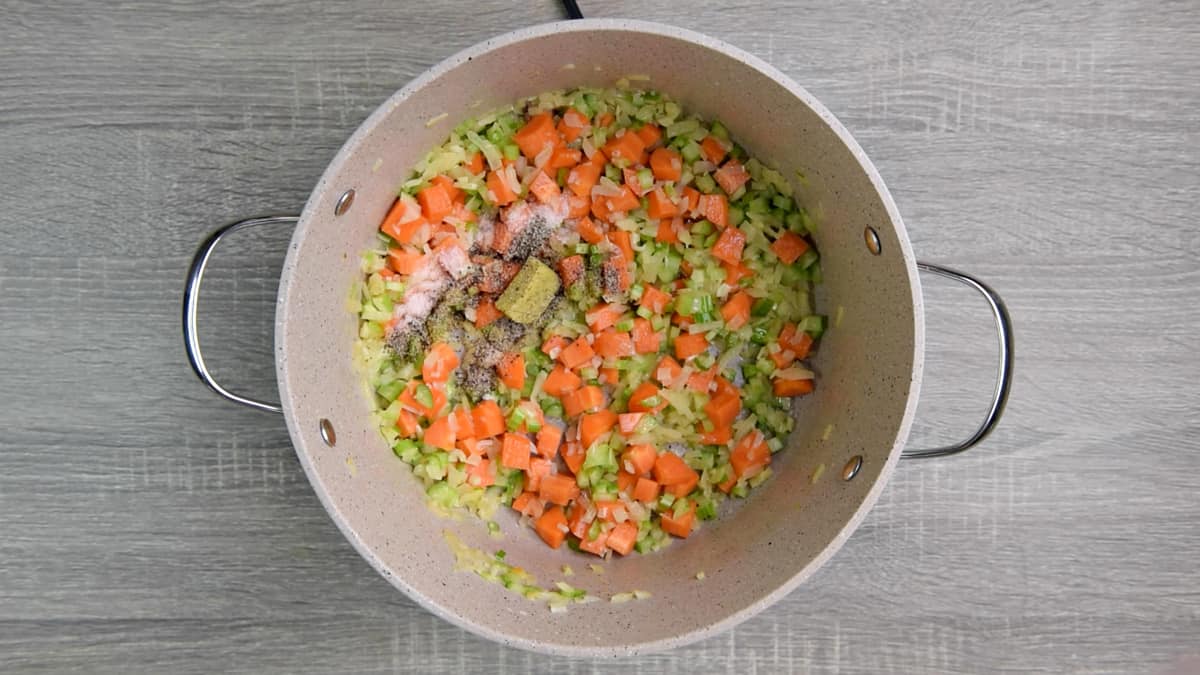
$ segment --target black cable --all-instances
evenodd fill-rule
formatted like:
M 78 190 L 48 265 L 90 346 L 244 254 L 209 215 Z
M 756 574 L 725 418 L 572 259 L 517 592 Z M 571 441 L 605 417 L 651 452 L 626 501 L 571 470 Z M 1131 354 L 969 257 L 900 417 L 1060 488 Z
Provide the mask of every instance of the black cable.
M 569 19 L 580 19 L 584 18 L 583 14 L 575 0 L 563 0 L 563 4 Z

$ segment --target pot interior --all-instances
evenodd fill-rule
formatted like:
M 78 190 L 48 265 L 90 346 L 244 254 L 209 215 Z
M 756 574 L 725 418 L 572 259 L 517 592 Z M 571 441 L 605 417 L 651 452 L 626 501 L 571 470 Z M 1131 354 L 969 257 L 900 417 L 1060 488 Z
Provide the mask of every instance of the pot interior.
M 670 647 L 708 635 L 751 615 L 798 584 L 837 549 L 878 495 L 906 437 L 919 385 L 923 336 L 921 299 L 906 235 L 891 199 L 861 150 L 821 104 L 759 59 L 697 34 L 642 22 L 589 20 L 531 28 L 489 41 L 440 64 L 385 102 L 343 147 L 312 194 L 289 250 L 277 310 L 277 363 L 286 416 L 301 462 L 323 503 L 351 542 L 382 574 L 428 609 L 477 633 L 520 647 L 572 654 L 612 654 Z M 819 376 L 816 392 L 796 403 L 797 425 L 784 451 L 774 457 L 775 476 L 745 500 L 662 552 L 607 561 L 603 576 L 590 572 L 591 555 L 549 550 L 507 510 L 497 515 L 504 539 L 491 539 L 479 521 L 441 519 L 426 508 L 419 484 L 383 441 L 370 421 L 371 398 L 350 363 L 357 322 L 345 307 L 350 287 L 359 275 L 359 260 L 411 166 L 467 116 L 544 91 L 581 85 L 608 86 L 628 74 L 649 77 L 636 85 L 659 89 L 702 116 L 721 119 L 748 151 L 792 179 L 799 198 L 816 217 L 825 281 L 816 294 L 818 311 L 830 315 L 830 326 L 812 363 Z M 558 614 L 460 570 L 442 535 L 446 529 L 484 551 L 507 550 L 507 561 L 529 570 L 544 587 L 562 579 L 605 599 Z M 648 600 L 611 605 L 609 594 L 637 589 L 651 592 Z M 320 419 L 328 419 L 336 429 L 337 445 L 329 448 L 320 438 Z M 349 212 L 335 217 L 338 196 L 351 187 L 357 195 Z M 882 253 L 873 255 L 863 241 L 865 227 L 876 229 Z M 859 455 L 863 466 L 852 480 L 842 480 L 843 466 Z M 563 579 L 563 564 L 571 564 L 577 575 Z

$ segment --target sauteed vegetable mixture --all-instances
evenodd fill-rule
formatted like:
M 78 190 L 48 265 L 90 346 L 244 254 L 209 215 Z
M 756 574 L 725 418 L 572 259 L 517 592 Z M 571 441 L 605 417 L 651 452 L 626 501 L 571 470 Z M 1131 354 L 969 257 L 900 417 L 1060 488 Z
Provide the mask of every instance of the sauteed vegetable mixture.
M 658 92 L 633 89 L 624 81 L 616 88 L 549 92 L 461 123 L 443 145 L 420 161 L 381 224 L 378 246 L 363 255 L 364 278 L 351 299 L 361 322 L 356 357 L 375 395 L 378 426 L 395 453 L 423 481 L 430 503 L 441 509 L 465 508 L 489 520 L 501 505 L 513 509 L 551 548 L 568 547 L 597 555 L 652 551 L 692 533 L 700 521 L 715 518 L 722 499 L 743 496 L 771 475 L 770 463 L 792 428 L 791 400 L 814 391 L 815 375 L 804 364 L 827 322 L 813 311 L 809 290 L 822 279 L 817 253 L 808 237 L 815 226 L 782 175 L 747 155 L 719 122 L 701 120 Z

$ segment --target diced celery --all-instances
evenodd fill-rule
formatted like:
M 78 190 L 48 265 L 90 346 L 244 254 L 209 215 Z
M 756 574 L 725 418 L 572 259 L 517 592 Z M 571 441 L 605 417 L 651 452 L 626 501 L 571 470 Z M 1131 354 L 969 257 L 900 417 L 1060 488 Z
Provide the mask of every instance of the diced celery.
M 701 192 L 705 194 L 712 194 L 717 190 L 717 186 L 713 177 L 709 174 L 702 174 L 695 177 L 695 187 Z

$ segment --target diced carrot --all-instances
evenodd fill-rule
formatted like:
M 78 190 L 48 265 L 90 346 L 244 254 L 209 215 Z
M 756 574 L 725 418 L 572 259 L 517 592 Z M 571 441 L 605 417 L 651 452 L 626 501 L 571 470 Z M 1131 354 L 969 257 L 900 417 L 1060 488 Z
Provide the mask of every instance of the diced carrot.
M 491 438 L 505 431 L 506 425 L 502 412 L 495 400 L 483 400 L 472 409 L 472 415 L 476 438 Z
M 579 550 L 598 556 L 603 556 L 607 550 L 606 542 L 608 536 L 606 532 L 600 532 L 593 538 L 582 537 L 579 544 Z
M 543 424 L 542 428 L 537 433 L 536 451 L 543 457 L 548 458 L 553 458 L 557 455 L 563 436 L 563 430 L 554 424 Z
M 613 231 L 609 232 L 608 237 L 611 243 L 615 245 L 621 252 L 626 262 L 632 262 L 634 259 L 634 252 L 630 232 L 623 230 L 614 229 Z
M 615 120 L 615 116 L 610 112 L 601 113 L 596 120 L 596 127 L 603 128 L 612 125 Z
M 716 375 L 716 368 L 712 367 L 707 370 L 702 370 L 692 373 L 689 377 L 685 386 L 691 390 L 703 393 L 708 393 L 713 384 L 714 378 Z
M 555 365 L 543 382 L 543 389 L 546 393 L 556 397 L 561 397 L 570 392 L 577 390 L 582 384 L 582 379 L 576 374 L 567 369 L 561 365 Z
M 410 275 L 416 272 L 424 263 L 424 254 L 412 247 L 408 246 L 397 248 L 393 247 L 388 250 L 388 262 L 392 270 L 400 274 L 406 275 Z
M 647 188 L 643 187 L 638 176 L 638 171 L 631 167 L 625 167 L 623 171 L 624 184 L 632 190 L 634 194 L 640 197 L 646 193 Z
M 598 244 L 604 239 L 605 233 L 603 229 L 592 220 L 586 216 L 579 219 L 576 226 L 581 238 L 585 241 L 592 244 Z
M 792 351 L 797 359 L 807 359 L 814 341 L 811 335 L 805 331 L 798 331 L 795 323 L 787 323 L 781 331 L 778 342 L 783 349 Z
M 536 519 L 544 513 L 545 505 L 544 501 L 534 492 L 530 491 L 527 484 L 526 491 L 516 497 L 511 504 L 512 508 L 523 515 Z
M 454 409 L 452 413 L 454 421 L 454 429 L 456 434 L 456 438 L 460 441 L 469 438 L 473 438 L 475 435 L 473 418 L 470 409 L 464 405 L 460 405 Z
M 478 256 L 482 272 L 479 276 L 478 289 L 485 293 L 500 293 L 505 290 L 511 281 L 519 271 L 521 264 L 515 261 L 496 260 L 485 256 Z M 496 228 L 498 232 L 503 229 L 502 222 L 496 222 Z
M 730 462 L 737 478 L 748 478 L 758 473 L 771 462 L 771 454 L 764 437 L 760 431 L 753 430 L 741 438 L 730 453 Z
M 782 348 L 778 351 L 772 351 L 768 350 L 768 355 L 778 369 L 787 368 L 795 359 L 795 354 L 789 350 Z
M 501 464 L 508 468 L 524 470 L 529 469 L 532 446 L 529 440 L 524 434 L 509 432 L 504 434 L 501 450 Z
M 419 383 L 412 380 L 401 394 L 399 399 L 406 408 L 430 419 L 436 418 L 445 406 L 447 400 L 444 388 L 436 384 L 428 387 L 432 395 L 432 406 L 426 406 L 414 397 Z
M 621 455 L 620 466 L 630 473 L 637 475 L 645 475 L 654 468 L 658 452 L 652 444 L 636 444 L 628 447 Z
M 653 469 L 653 474 L 656 481 L 665 486 L 691 482 L 694 479 L 698 480 L 698 473 L 690 467 L 678 456 L 670 452 L 663 452 L 656 457 Z
M 677 518 L 673 516 L 673 511 L 664 513 L 660 515 L 660 527 L 669 534 L 682 538 L 687 538 L 690 534 L 693 528 L 695 516 L 695 503 L 689 503 L 689 509 Z
M 422 378 L 427 383 L 439 383 L 446 382 L 459 363 L 459 358 L 451 346 L 441 341 L 431 346 L 422 364 Z
M 666 407 L 666 403 L 659 394 L 659 388 L 651 382 L 647 381 L 637 386 L 630 395 L 627 408 L 632 412 L 657 413 Z
M 572 370 L 580 367 L 585 364 L 590 362 L 595 355 L 592 345 L 582 336 L 559 352 L 559 359 L 562 364 Z
M 735 227 L 729 227 L 722 231 L 711 250 L 712 256 L 730 265 L 736 265 L 740 263 L 746 239 L 745 234 Z
M 615 522 L 619 511 L 626 510 L 624 505 L 620 500 L 613 499 L 609 500 L 597 500 L 593 503 L 597 512 L 595 516 L 610 522 Z
M 423 216 L 432 223 L 440 223 L 452 210 L 453 202 L 445 186 L 435 183 L 418 191 L 417 197 L 422 209 Z
M 475 327 L 482 328 L 492 323 L 502 317 L 503 313 L 497 308 L 494 300 L 490 297 L 482 297 L 477 304 L 475 310 Z
M 463 167 L 472 174 L 478 174 L 483 171 L 485 162 L 482 152 L 477 151 L 469 157 Z
M 429 223 L 418 212 L 413 214 L 412 210 L 417 208 L 404 199 L 397 199 L 385 217 L 379 229 L 400 244 L 412 244 L 425 243 L 418 240 L 423 230 L 428 231 L 425 226 Z
M 407 410 L 401 409 L 398 415 L 396 426 L 403 438 L 412 438 L 416 436 L 420 426 L 417 414 Z
M 467 483 L 475 487 L 485 487 L 493 485 L 495 481 L 494 473 L 491 467 L 490 459 L 484 458 L 473 466 L 468 465 L 467 472 Z
M 811 393 L 814 389 L 814 381 L 810 379 L 790 379 L 776 378 L 772 380 L 774 396 L 789 397 L 802 396 Z
M 520 390 L 524 388 L 526 372 L 524 354 L 511 352 L 502 356 L 496 367 L 497 374 L 501 382 L 506 386 L 512 389 Z
M 645 413 L 623 413 L 618 415 L 618 427 L 622 434 L 628 435 L 633 433 L 643 417 Z
M 727 194 L 732 195 L 746 183 L 751 177 L 742 164 L 735 159 L 730 159 L 721 168 L 714 172 L 714 177 L 716 181 Z
M 615 385 L 619 382 L 620 376 L 620 372 L 618 368 L 612 367 L 601 367 L 599 370 L 598 379 L 603 384 Z
M 654 369 L 654 376 L 662 385 L 667 386 L 680 376 L 682 369 L 681 365 L 673 358 L 669 355 L 665 355 Z
M 556 171 L 559 169 L 569 169 L 575 166 L 581 161 L 582 155 L 581 150 L 569 148 L 561 145 L 555 148 L 545 167 L 546 171 Z
M 720 164 L 727 154 L 728 150 L 724 144 L 714 136 L 708 135 L 701 143 L 701 151 L 706 160 L 715 164 Z
M 614 325 L 621 318 L 623 311 L 619 306 L 613 304 L 601 303 L 594 306 L 585 313 L 585 320 L 593 333 L 601 331 Z
M 744 291 L 737 291 L 727 302 L 722 305 L 720 312 L 729 330 L 736 330 L 745 325 L 749 320 L 753 297 Z
M 614 427 L 617 421 L 617 414 L 607 409 L 602 409 L 597 412 L 583 414 L 580 419 L 580 439 L 584 448 L 590 448 L 595 441 Z
M 705 444 L 714 445 L 723 445 L 728 443 L 732 438 L 732 428 L 727 426 L 714 428 L 712 431 L 705 431 L 698 425 L 697 430 L 700 441 Z
M 511 203 L 517 199 L 517 195 L 508 185 L 507 181 L 501 178 L 499 174 L 495 171 L 490 171 L 486 181 L 487 192 L 492 203 L 503 206 Z
M 667 304 L 671 301 L 671 296 L 667 293 L 652 285 L 646 285 L 639 301 L 640 306 L 648 308 L 652 312 L 656 314 L 662 314 L 666 309 Z
M 728 226 L 728 201 L 726 196 L 722 194 L 713 194 L 701 196 L 699 207 L 702 212 L 702 215 L 719 228 L 724 228 Z
M 637 526 L 631 521 L 626 521 L 616 525 L 608 533 L 606 541 L 606 545 L 615 552 L 623 556 L 629 555 L 632 551 L 636 542 L 638 531 Z
M 633 356 L 635 353 L 633 340 L 629 332 L 618 331 L 611 327 L 602 331 L 596 335 L 593 347 L 596 353 L 603 358 L 610 359 Z
M 459 437 L 456 442 L 456 447 L 468 456 L 480 456 L 484 454 L 485 450 L 484 444 L 478 439 L 472 437 L 468 438 L 463 438 Z M 459 427 L 457 431 L 462 433 L 462 427 Z M 473 429 L 473 424 L 469 428 Z
M 722 262 L 722 266 L 726 272 L 725 283 L 730 286 L 736 286 L 740 285 L 740 280 L 753 276 L 753 270 L 746 266 L 740 263 L 734 265 L 730 265 Z
M 607 198 L 607 203 L 608 209 L 612 212 L 627 212 L 636 208 L 640 205 L 640 201 L 637 196 L 628 185 L 621 185 L 621 195 Z
M 663 219 L 671 218 L 678 214 L 678 208 L 674 202 L 668 197 L 662 188 L 657 188 L 649 193 L 647 205 L 647 215 L 652 218 Z M 674 238 L 678 241 L 678 236 Z
M 551 474 L 542 477 L 539 487 L 539 497 L 549 503 L 561 506 L 565 506 L 580 493 L 576 482 L 572 477 L 562 474 Z
M 451 416 L 447 415 L 438 418 L 432 422 L 426 430 L 423 439 L 424 443 L 431 446 L 446 450 L 452 450 L 455 448 L 456 436 L 454 427 Z
M 591 215 L 598 220 L 602 222 L 608 222 L 612 220 L 612 212 L 611 203 L 608 198 L 598 198 L 591 200 Z
M 547 111 L 533 116 L 526 124 L 513 135 L 513 140 L 518 146 L 525 157 L 531 161 L 544 150 L 546 146 L 558 146 L 561 142 L 560 137 L 555 129 L 551 113 Z
M 742 407 L 739 395 L 735 394 L 726 394 L 714 395 L 704 406 L 705 413 L 715 426 L 717 428 L 728 426 L 733 422 Z
M 631 496 L 637 501 L 642 502 L 650 502 L 658 498 L 659 494 L 659 485 L 656 481 L 646 478 L 638 477 Z
M 569 441 L 563 445 L 562 453 L 562 457 L 567 468 L 575 475 L 579 472 L 586 457 L 586 450 L 579 441 Z
M 564 411 L 568 417 L 575 417 L 581 414 L 594 411 L 604 407 L 604 394 L 602 389 L 595 385 L 589 385 L 567 393 L 562 398 Z
M 395 279 L 398 275 L 391 267 L 384 267 L 376 272 L 379 276 L 385 280 Z M 389 260 L 389 266 L 391 263 L 390 258 Z M 391 320 L 389 318 L 389 323 Z
M 652 123 L 647 123 L 635 132 L 643 142 L 645 148 L 650 148 L 654 146 L 661 140 L 663 133 L 662 129 L 658 126 Z
M 703 333 L 682 333 L 675 339 L 674 348 L 676 358 L 683 360 L 690 358 L 706 351 L 709 343 Z
M 682 162 L 680 154 L 671 148 L 662 147 L 653 151 L 650 157 L 650 167 L 656 179 L 662 181 L 676 181 L 680 179 L 682 172 Z
M 662 338 L 662 334 L 653 330 L 652 326 L 649 320 L 641 317 L 634 318 L 634 324 L 632 332 L 632 338 L 634 350 L 638 354 L 646 354 L 657 353 L 660 349 Z
M 736 476 L 731 474 L 726 480 L 716 485 L 719 489 L 726 494 L 729 494 L 731 490 L 736 484 L 738 480 Z
M 543 171 L 539 171 L 532 182 L 530 183 L 529 190 L 540 203 L 555 203 L 556 205 L 561 192 L 556 182 Z
M 632 282 L 630 270 L 630 262 L 621 251 L 607 257 L 602 264 L 601 276 L 606 292 L 616 292 L 623 293 L 629 290 Z
M 603 165 L 598 165 L 591 163 L 581 163 L 571 169 L 568 174 L 566 184 L 569 190 L 579 197 L 589 197 L 592 189 L 598 182 L 603 170 Z
M 557 128 L 565 141 L 569 143 L 579 138 L 590 124 L 589 119 L 576 109 L 571 107 L 564 112 Z
M 693 477 L 683 481 L 670 485 L 664 486 L 664 490 L 677 498 L 681 498 L 685 497 L 695 489 L 699 480 L 699 474 L 694 472 Z
M 553 335 L 544 341 L 540 350 L 552 359 L 558 358 L 562 350 L 570 344 L 570 340 L 560 335 Z
M 450 214 L 446 221 L 457 219 L 460 223 L 468 223 L 477 221 L 477 214 L 469 208 L 463 203 L 455 203 Z
M 581 496 L 568 508 L 567 513 L 569 532 L 577 537 L 583 538 L 593 518 L 588 518 L 589 503 L 586 501 L 586 497 Z
M 591 211 L 592 202 L 589 196 L 585 196 L 581 197 L 569 192 L 566 196 L 568 207 L 568 218 L 579 218 L 586 217 Z
M 534 528 L 537 533 L 547 545 L 554 549 L 559 548 L 565 539 L 567 532 L 567 520 L 560 505 L 554 505 L 547 509 L 534 523 Z
M 677 312 L 672 315 L 671 320 L 672 324 L 678 326 L 682 329 L 691 325 L 695 322 L 691 317 L 685 316 Z M 679 286 L 678 288 L 683 288 L 683 286 Z
M 604 152 L 614 164 L 622 167 L 638 163 L 647 145 L 638 134 L 626 129 L 624 133 L 619 132 L 602 147 Z
M 637 481 L 638 477 L 633 474 L 627 472 L 622 469 L 618 469 L 617 476 L 617 485 L 618 491 L 627 495 L 630 494 Z
M 786 231 L 770 245 L 770 249 L 785 263 L 790 264 L 794 262 L 808 250 L 809 246 L 806 240 L 793 232 Z
M 682 224 L 682 220 L 677 216 L 670 219 L 665 218 L 659 221 L 655 238 L 658 242 L 670 244 L 678 244 L 680 241 L 678 231 Z
M 530 491 L 538 491 L 541 481 L 553 471 L 553 462 L 549 459 L 541 457 L 532 457 L 528 459 L 529 467 L 525 470 L 526 474 L 524 489 Z
M 692 212 L 696 211 L 698 208 L 701 194 L 695 187 L 687 186 L 682 191 L 684 202 L 686 205 L 686 210 Z
M 441 174 L 431 179 L 431 184 L 440 186 L 444 188 L 453 205 L 465 204 L 465 194 L 462 189 L 456 186 L 454 180 L 447 175 Z

